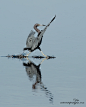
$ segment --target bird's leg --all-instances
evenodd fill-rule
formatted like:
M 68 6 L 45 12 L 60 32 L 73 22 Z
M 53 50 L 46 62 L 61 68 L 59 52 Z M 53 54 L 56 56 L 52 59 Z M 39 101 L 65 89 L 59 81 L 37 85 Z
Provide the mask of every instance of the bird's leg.
M 29 64 L 31 62 L 27 56 L 27 60 L 29 61 Z
M 40 47 L 37 48 L 40 50 L 44 57 L 46 57 L 48 60 L 49 57 L 42 52 Z
M 45 58 L 40 62 L 40 66 L 44 61 L 44 60 L 48 59 L 46 58 Z
M 31 52 L 30 53 L 25 56 L 29 56 L 29 55 Z
M 42 51 L 40 52 L 44 55 L 43 56 L 47 57 Z
M 43 55 L 44 56 L 48 59 L 49 57 L 46 55 L 41 51 L 41 52 Z

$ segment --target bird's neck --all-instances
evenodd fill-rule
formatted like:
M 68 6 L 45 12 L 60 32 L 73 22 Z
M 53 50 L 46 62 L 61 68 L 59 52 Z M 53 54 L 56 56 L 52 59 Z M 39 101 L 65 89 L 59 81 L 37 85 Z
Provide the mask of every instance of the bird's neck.
M 34 28 L 39 34 L 40 30 L 36 27 L 38 27 L 38 24 L 36 24 L 35 23 Z

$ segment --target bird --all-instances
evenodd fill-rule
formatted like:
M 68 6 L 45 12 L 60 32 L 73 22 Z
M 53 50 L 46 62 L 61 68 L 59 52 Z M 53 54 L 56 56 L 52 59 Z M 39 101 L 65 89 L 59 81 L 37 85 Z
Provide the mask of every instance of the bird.
M 30 53 L 26 55 L 29 56 L 29 54 L 35 50 L 38 49 L 40 50 L 44 57 L 48 58 L 48 56 L 43 53 L 40 47 L 40 46 L 42 42 L 43 35 L 45 32 L 48 26 L 49 28 L 50 25 L 56 17 L 56 14 L 51 21 L 50 20 L 49 24 L 46 25 L 42 24 L 43 25 L 36 23 L 34 26 L 34 28 L 36 32 L 35 33 L 32 29 L 31 31 L 27 38 L 26 42 L 26 46 L 23 50 L 23 51 L 28 50 Z M 39 30 L 37 27 L 39 26 L 44 26 L 46 27 L 42 30 Z M 34 35 L 37 31 L 37 37 L 34 36 Z

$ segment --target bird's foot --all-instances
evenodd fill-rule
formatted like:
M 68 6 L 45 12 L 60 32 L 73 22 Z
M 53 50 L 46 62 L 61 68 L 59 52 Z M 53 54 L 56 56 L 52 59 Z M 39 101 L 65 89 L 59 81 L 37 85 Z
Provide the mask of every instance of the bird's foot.
M 46 59 L 49 59 L 49 56 L 46 56 Z
M 28 57 L 31 52 L 30 53 L 25 56 Z
M 57 57 L 51 56 L 46 56 L 46 59 L 50 59 L 53 58 L 53 59 Z

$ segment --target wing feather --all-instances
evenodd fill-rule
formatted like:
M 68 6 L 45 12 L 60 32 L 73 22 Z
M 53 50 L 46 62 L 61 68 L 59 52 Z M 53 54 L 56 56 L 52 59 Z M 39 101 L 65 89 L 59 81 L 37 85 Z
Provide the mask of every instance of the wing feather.
M 31 31 L 28 37 L 27 36 L 26 44 L 27 48 L 31 48 L 35 40 L 34 33 L 35 35 L 35 32 L 31 30 Z

